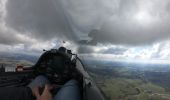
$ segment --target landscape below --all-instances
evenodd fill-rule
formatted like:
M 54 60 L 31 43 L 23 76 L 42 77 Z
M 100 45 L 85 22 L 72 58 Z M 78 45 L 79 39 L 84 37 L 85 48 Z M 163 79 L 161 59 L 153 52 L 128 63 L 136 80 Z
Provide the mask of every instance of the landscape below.
M 104 62 L 95 60 L 93 61 L 84 61 L 86 62 L 85 64 L 88 71 L 95 81 L 96 83 L 100 88 L 109 100 L 170 100 L 170 65 L 168 64 L 151 64 L 137 63 L 117 62 Z

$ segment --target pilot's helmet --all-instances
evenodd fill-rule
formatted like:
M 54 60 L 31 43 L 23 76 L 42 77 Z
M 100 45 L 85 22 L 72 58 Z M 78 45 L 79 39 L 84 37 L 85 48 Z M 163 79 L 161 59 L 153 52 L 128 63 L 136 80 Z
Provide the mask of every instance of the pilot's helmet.
M 60 47 L 58 50 L 61 52 L 66 53 L 66 50 L 68 50 L 64 47 Z

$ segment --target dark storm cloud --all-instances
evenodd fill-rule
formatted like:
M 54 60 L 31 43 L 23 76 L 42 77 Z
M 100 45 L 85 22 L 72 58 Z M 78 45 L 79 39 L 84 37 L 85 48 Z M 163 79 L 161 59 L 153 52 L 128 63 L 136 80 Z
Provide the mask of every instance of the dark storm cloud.
M 121 21 L 115 21 L 111 22 L 116 24 L 112 25 L 114 24 L 108 25 L 104 25 L 101 30 L 99 30 L 95 33 L 90 33 L 92 34 L 88 35 L 94 39 L 90 42 L 93 43 L 98 43 L 96 42 L 106 43 L 122 44 L 133 45 L 144 45 L 160 41 L 165 39 L 169 39 L 170 35 L 170 31 L 169 26 L 170 24 L 167 19 L 166 21 L 162 22 L 157 25 L 153 25 L 153 27 L 149 29 L 146 29 L 142 27 L 140 27 L 132 23 L 125 22 Z
M 21 42 L 18 38 L 14 37 L 13 38 L 9 38 L 9 35 L 4 35 L 3 33 L 3 36 L 0 32 L 0 35 L 2 35 L 0 38 L 0 44 L 13 45 Z
M 27 44 L 31 42 L 31 41 L 23 39 L 22 36 L 17 33 L 13 30 L 9 29 L 2 25 L 0 25 L 0 44 L 11 45 L 13 45 L 23 43 Z
M 50 39 L 55 37 L 59 37 L 65 38 L 65 37 L 70 40 L 74 39 L 74 41 L 85 40 L 89 40 L 88 33 L 93 29 L 99 28 L 101 25 L 104 19 L 108 16 L 111 12 L 106 9 L 109 5 L 105 5 L 105 2 L 96 0 L 81 0 L 76 2 L 73 0 L 8 0 L 8 2 L 6 6 L 7 14 L 6 18 L 5 19 L 7 25 L 12 28 L 18 31 L 22 32 L 26 32 L 31 36 L 38 38 L 46 39 Z M 107 11 L 107 14 L 104 14 L 105 11 Z
M 86 53 L 94 53 L 95 52 L 94 49 L 95 47 L 94 46 L 90 46 L 84 45 L 85 46 L 80 46 L 78 47 L 78 51 L 77 52 L 81 54 Z
M 108 43 L 126 45 L 144 45 L 156 42 L 161 40 L 168 39 L 170 35 L 170 27 L 169 29 L 170 24 L 169 20 L 170 20 L 169 12 L 170 4 L 168 0 L 161 1 L 159 0 L 149 0 L 151 1 L 145 0 L 80 0 L 75 2 L 75 0 L 9 0 L 6 6 L 7 14 L 5 20 L 7 25 L 12 28 L 20 32 L 27 33 L 27 35 L 45 40 L 53 38 L 58 37 L 66 38 L 70 40 L 74 39 L 75 41 L 82 40 L 82 41 L 86 40 L 91 42 L 82 42 L 83 43 L 89 43 L 94 45 L 99 42 L 102 43 Z M 89 40 L 91 36 L 92 41 Z
M 67 24 L 65 17 L 63 14 L 61 7 L 60 9 L 60 4 L 56 5 L 56 9 L 55 7 L 52 1 L 53 0 L 8 0 L 8 2 L 6 6 L 7 13 L 7 17 L 5 19 L 7 25 L 12 28 L 22 33 L 27 33 L 27 35 L 29 35 L 38 39 L 44 39 L 44 40 L 53 38 L 58 37 L 62 37 L 63 39 L 66 35 L 67 36 L 70 38 L 71 38 L 70 33 L 71 32 L 68 25 Z
M 125 48 L 121 48 L 115 47 L 117 48 L 109 48 L 105 50 L 101 51 L 101 53 L 106 54 L 111 54 L 120 55 L 124 55 L 122 54 L 128 50 Z
M 142 0 L 126 0 L 125 2 L 121 1 L 120 4 L 118 12 L 113 15 L 112 18 L 104 23 L 103 24 L 99 30 L 93 31 L 88 35 L 94 39 L 90 42 L 93 43 L 99 42 L 104 43 L 124 44 L 127 45 L 145 45 L 160 41 L 165 39 L 169 39 L 170 35 L 170 27 L 169 29 L 170 23 L 170 13 L 168 9 L 169 9 L 170 5 L 169 1 L 165 0 L 166 1 L 153 0 L 149 1 L 144 0 L 143 2 L 147 3 L 146 4 L 142 3 Z M 149 3 L 147 6 L 148 1 Z

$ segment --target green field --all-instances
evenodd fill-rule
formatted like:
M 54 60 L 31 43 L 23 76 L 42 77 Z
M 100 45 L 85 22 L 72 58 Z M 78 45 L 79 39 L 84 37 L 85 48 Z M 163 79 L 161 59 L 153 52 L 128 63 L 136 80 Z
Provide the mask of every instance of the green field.
M 146 77 L 143 71 L 137 71 L 130 69 L 127 66 L 126 68 L 122 67 L 115 67 L 115 68 L 107 70 L 103 69 L 97 69 L 95 68 L 94 70 L 92 69 L 89 70 L 91 76 L 92 76 L 96 83 L 105 94 L 108 99 L 111 100 L 170 100 L 170 92 L 166 90 L 169 90 L 163 86 L 162 86 L 151 81 Z
M 136 79 L 132 79 L 118 78 L 113 78 L 115 79 L 110 79 L 104 81 L 106 82 L 102 83 L 101 81 L 98 85 L 106 95 L 106 96 L 112 100 L 170 100 L 170 93 L 167 93 L 164 88 L 161 87 L 157 85 L 150 83 L 145 83 L 140 80 Z

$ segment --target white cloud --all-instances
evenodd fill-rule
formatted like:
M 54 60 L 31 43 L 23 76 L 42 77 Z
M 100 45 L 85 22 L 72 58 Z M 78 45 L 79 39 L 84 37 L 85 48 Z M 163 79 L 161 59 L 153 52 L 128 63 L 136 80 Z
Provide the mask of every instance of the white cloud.
M 87 58 L 99 59 L 114 60 L 123 60 L 134 61 L 138 60 L 145 61 L 165 60 L 170 60 L 170 41 L 162 41 L 151 45 L 143 46 L 139 46 L 133 47 L 135 46 L 112 45 L 113 44 L 107 45 L 98 45 L 101 47 L 88 47 L 88 49 L 89 50 L 85 50 L 89 52 L 89 53 L 82 52 L 81 56 L 82 55 Z M 87 46 L 86 48 L 87 49 Z

